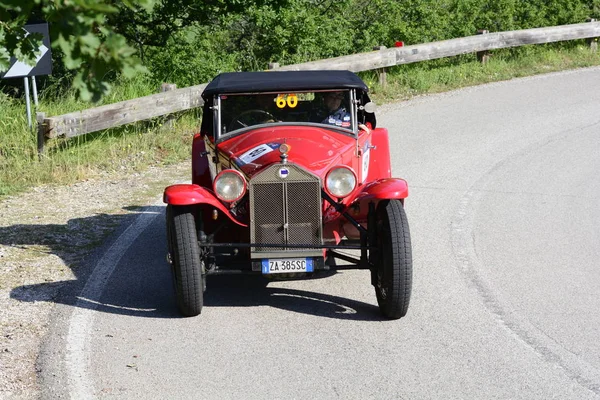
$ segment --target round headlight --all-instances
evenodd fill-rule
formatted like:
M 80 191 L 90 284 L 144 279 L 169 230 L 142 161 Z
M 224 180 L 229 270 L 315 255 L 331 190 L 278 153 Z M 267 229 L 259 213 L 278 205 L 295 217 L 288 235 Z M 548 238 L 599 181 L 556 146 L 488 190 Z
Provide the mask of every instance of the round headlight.
M 347 196 L 355 189 L 357 181 L 356 177 L 353 171 L 346 167 L 335 167 L 330 170 L 326 177 L 326 188 L 329 193 L 334 196 L 340 198 Z
M 233 202 L 239 200 L 246 193 L 246 182 L 243 176 L 238 171 L 232 170 L 223 170 L 216 177 L 213 184 L 214 191 L 218 198 L 227 202 Z

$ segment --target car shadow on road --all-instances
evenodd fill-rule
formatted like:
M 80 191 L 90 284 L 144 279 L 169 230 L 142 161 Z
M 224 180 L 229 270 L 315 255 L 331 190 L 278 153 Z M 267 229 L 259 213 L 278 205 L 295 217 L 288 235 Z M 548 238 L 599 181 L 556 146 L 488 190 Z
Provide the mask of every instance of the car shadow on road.
M 143 208 L 132 214 L 99 214 L 91 217 L 70 219 L 66 224 L 15 225 L 8 227 L 0 227 L 0 244 L 29 250 L 33 249 L 59 257 L 64 265 L 71 269 L 76 279 L 56 282 L 45 278 L 44 264 L 36 265 L 35 257 L 22 263 L 29 269 L 30 278 L 44 278 L 45 282 L 13 287 L 10 293 L 11 298 L 26 302 L 50 302 L 111 313 L 139 317 L 162 318 L 181 318 L 176 306 L 170 267 L 166 260 L 166 250 L 164 218 L 164 207 L 155 206 Z M 261 276 L 209 276 L 208 289 L 205 295 L 205 307 L 246 307 L 269 306 L 295 312 L 330 318 L 379 321 L 383 319 L 374 305 L 331 295 L 303 290 L 277 287 Z M 156 214 L 156 217 L 135 240 L 118 261 L 104 283 L 97 298 L 86 298 L 84 288 L 98 262 L 117 241 L 118 234 L 110 234 L 103 243 L 97 237 L 104 237 L 104 232 L 111 232 L 118 226 L 117 232 L 122 231 L 142 214 Z M 136 211 L 131 207 L 125 207 L 130 211 Z
M 247 307 L 268 306 L 294 312 L 329 318 L 369 321 L 381 321 L 382 317 L 377 306 L 343 297 L 335 296 L 327 294 L 297 289 L 277 287 L 261 276 L 210 276 L 208 282 L 204 302 L 205 307 Z
M 169 271 L 165 260 L 166 246 L 161 238 L 164 234 L 164 206 L 141 207 L 127 206 L 122 209 L 128 213 L 108 214 L 104 213 L 82 218 L 72 218 L 65 224 L 19 224 L 0 228 L 0 243 L 10 255 L 1 260 L 12 276 L 2 282 L 10 287 L 10 298 L 25 302 L 50 302 L 114 313 L 141 316 L 177 317 L 176 312 L 169 313 L 166 306 L 157 307 L 156 297 L 150 294 L 167 290 L 161 286 L 171 289 Z M 118 236 L 142 215 L 156 215 L 153 221 L 136 240 L 157 240 L 150 252 L 139 253 L 143 259 L 136 263 L 124 254 L 110 275 L 99 298 L 81 298 L 82 290 L 100 260 L 118 241 Z M 147 261 L 149 256 L 160 257 L 160 261 L 154 259 L 148 266 Z M 16 282 L 37 282 L 32 284 L 16 285 Z M 166 279 L 168 283 L 160 282 L 156 279 Z M 122 269 L 126 269 L 128 273 L 124 274 Z M 118 296 L 115 289 L 121 292 Z M 163 230 L 157 231 L 161 225 Z M 70 279 L 63 280 L 67 275 Z

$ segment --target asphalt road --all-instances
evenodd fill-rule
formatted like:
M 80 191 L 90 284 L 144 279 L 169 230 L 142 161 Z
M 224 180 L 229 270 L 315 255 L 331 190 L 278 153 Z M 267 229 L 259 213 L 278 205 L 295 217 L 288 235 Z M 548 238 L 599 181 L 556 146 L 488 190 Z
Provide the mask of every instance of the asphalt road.
M 171 277 L 165 260 L 164 209 L 159 202 L 99 253 L 90 275 L 82 278 L 77 301 L 60 307 L 40 362 L 43 372 L 43 394 L 45 398 L 214 399 L 600 399 L 600 177 L 600 69 L 589 69 L 487 85 L 384 107 L 379 112 L 379 125 L 390 127 L 394 176 L 407 178 L 411 192 L 406 204 L 413 242 L 414 262 L 414 288 L 408 316 L 398 321 L 381 320 L 367 271 L 342 272 L 320 279 L 262 284 L 260 280 L 210 279 L 203 312 L 199 318 L 180 319 L 175 311 Z

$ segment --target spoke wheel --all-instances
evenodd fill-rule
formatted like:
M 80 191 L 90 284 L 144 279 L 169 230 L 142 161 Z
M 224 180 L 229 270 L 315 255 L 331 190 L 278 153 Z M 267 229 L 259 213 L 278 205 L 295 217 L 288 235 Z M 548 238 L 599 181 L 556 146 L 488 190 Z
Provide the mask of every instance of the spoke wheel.
M 409 305 L 412 287 L 412 254 L 409 227 L 402 203 L 398 200 L 391 200 L 387 202 L 381 202 L 377 210 L 377 219 L 376 238 L 377 252 L 374 258 L 375 277 L 374 282 L 375 290 L 379 307 L 382 314 L 389 319 L 398 319 L 405 316 Z
M 194 216 L 190 207 L 174 206 L 168 205 L 167 210 L 167 234 L 174 281 L 176 298 L 179 310 L 185 316 L 195 316 L 200 314 L 203 306 L 204 276 L 204 264 L 201 258 L 197 237 L 196 226 Z

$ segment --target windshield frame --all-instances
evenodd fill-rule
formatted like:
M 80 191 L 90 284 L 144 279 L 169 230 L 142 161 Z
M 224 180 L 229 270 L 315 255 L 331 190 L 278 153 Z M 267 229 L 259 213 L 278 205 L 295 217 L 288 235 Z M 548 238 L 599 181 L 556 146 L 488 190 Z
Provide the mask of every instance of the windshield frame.
M 357 115 L 358 109 L 356 97 L 356 89 L 343 88 L 343 89 L 314 90 L 294 91 L 294 93 L 323 93 L 337 91 L 349 92 L 349 103 L 352 129 L 315 122 L 296 122 L 290 121 L 272 122 L 253 125 L 235 130 L 225 133 L 222 132 L 222 126 L 221 122 L 223 117 L 222 112 L 223 105 L 221 99 L 222 94 L 215 94 L 213 98 L 213 105 L 211 108 L 213 112 L 213 129 L 216 143 L 221 142 L 245 133 L 252 130 L 259 129 L 266 126 L 272 127 L 277 126 L 299 126 L 316 127 L 333 130 L 339 133 L 358 139 L 358 130 Z M 227 94 L 227 96 L 252 96 L 264 94 L 277 94 L 286 93 L 284 90 L 277 92 L 254 92 Z

